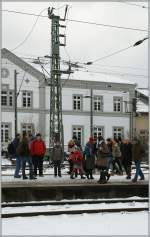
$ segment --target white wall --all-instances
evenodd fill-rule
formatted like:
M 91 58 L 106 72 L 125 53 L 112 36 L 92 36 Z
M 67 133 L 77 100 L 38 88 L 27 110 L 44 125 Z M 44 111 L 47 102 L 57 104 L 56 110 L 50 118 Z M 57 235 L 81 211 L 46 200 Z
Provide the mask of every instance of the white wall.
M 84 141 L 84 146 L 86 142 L 87 142 L 90 135 L 90 116 L 82 115 L 84 116 L 74 115 L 63 115 L 64 135 L 64 144 L 67 145 L 68 141 L 71 139 L 72 135 L 72 126 L 75 125 L 79 125 L 84 127 L 84 133 L 83 131 Z M 113 128 L 114 126 L 123 127 L 124 129 L 124 136 L 128 136 L 127 135 L 129 131 L 129 127 L 130 121 L 128 117 L 108 117 L 104 116 L 98 117 L 100 116 L 94 116 L 93 119 L 93 125 L 96 126 L 103 126 L 104 128 L 104 138 L 113 137 Z M 47 145 L 48 145 L 49 139 L 49 117 L 47 114 L 46 119 L 46 124 L 47 130 L 46 128 L 47 133 L 46 140 Z
M 2 59 L 2 68 L 6 68 L 9 70 L 9 74 L 10 73 L 8 78 L 2 78 L 2 84 L 9 84 L 9 88 L 12 90 L 14 90 L 14 70 L 18 70 L 16 71 L 20 73 L 17 76 L 17 90 L 18 92 L 23 78 L 24 76 L 24 79 L 23 84 L 22 84 L 20 93 L 18 97 L 18 108 L 21 107 L 22 107 L 22 91 L 25 90 L 33 91 L 33 108 L 38 108 L 39 106 L 39 81 L 28 73 L 25 73 L 25 77 L 24 74 L 24 70 L 21 69 L 17 66 L 8 60 L 6 59 Z M 24 82 L 26 81 L 24 80 L 29 79 L 29 83 Z

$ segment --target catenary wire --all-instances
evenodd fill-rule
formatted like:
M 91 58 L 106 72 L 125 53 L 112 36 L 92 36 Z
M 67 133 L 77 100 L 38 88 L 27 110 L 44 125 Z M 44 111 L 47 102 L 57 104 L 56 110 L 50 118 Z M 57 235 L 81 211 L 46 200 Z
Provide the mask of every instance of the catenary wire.
M 144 32 L 148 32 L 148 30 L 136 28 L 128 27 L 119 26 L 115 25 L 106 24 L 94 22 L 80 20 L 70 19 L 65 19 L 71 22 L 82 23 L 92 25 L 107 27 L 120 29 L 129 30 L 139 31 Z M 4 9 L 0 11 L 6 12 L 18 14 L 28 15 L 31 16 L 35 16 L 47 18 L 47 16 L 45 15 L 39 15 L 37 14 L 24 12 L 11 10 L 5 9 Z
M 22 42 L 17 45 L 16 47 L 11 50 L 12 51 L 14 51 L 20 47 L 25 43 L 32 33 L 37 23 L 41 13 L 45 11 L 47 8 L 43 9 L 42 11 L 40 11 L 39 15 L 38 15 L 36 20 L 33 25 L 31 29 Z
M 140 7 L 144 9 L 149 9 L 149 7 L 147 7 L 144 5 L 135 4 L 127 1 L 121 1 L 122 3 L 133 6 Z

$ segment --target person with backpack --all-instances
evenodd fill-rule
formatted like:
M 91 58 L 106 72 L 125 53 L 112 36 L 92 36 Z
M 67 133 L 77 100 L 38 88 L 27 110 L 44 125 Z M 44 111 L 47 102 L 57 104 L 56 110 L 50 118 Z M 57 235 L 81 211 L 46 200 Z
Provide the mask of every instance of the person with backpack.
M 43 174 L 43 159 L 46 152 L 46 146 L 44 141 L 42 140 L 41 135 L 39 132 L 36 136 L 36 140 L 35 138 L 30 144 L 30 147 L 31 151 L 32 159 L 34 170 L 34 176 L 37 176 L 37 169 L 39 169 L 39 176 L 41 177 L 45 176 Z
M 21 141 L 17 148 L 17 152 L 20 157 L 22 164 L 22 175 L 23 179 L 28 179 L 28 178 L 25 171 L 26 167 L 26 162 L 28 163 L 29 167 L 29 178 L 32 179 L 36 179 L 36 178 L 33 174 L 33 168 L 31 156 L 30 152 L 29 145 L 28 137 L 26 132 L 23 132 L 23 136 Z
M 121 161 L 121 156 L 122 156 L 118 140 L 115 138 L 112 142 L 112 147 L 113 163 L 113 172 L 116 168 L 116 174 L 123 175 L 123 172 L 121 163 L 120 159 Z
M 61 145 L 59 141 L 56 141 L 52 151 L 52 160 L 54 164 L 54 177 L 57 177 L 57 174 L 60 178 L 61 176 L 61 164 L 63 160 L 63 150 Z
M 20 176 L 19 174 L 21 167 L 21 159 L 17 151 L 18 145 L 19 147 L 20 139 L 20 134 L 17 134 L 13 141 L 12 142 L 14 150 L 14 155 L 16 159 L 16 166 L 14 176 L 14 178 L 21 178 L 21 174 Z
M 100 173 L 100 180 L 99 178 L 98 183 L 103 184 L 107 183 L 108 180 L 110 176 L 108 173 L 108 160 L 109 150 L 107 144 L 106 145 L 105 140 L 102 140 L 97 152 L 97 156 L 96 167 L 99 169 Z

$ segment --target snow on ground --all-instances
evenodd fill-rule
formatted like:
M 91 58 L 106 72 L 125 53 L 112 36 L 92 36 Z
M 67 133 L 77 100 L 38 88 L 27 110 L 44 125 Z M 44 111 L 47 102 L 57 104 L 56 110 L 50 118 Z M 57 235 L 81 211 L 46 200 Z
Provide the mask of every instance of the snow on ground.
M 38 210 L 37 211 L 37 206 L 32 206 L 32 203 L 31 206 L 19 207 L 8 207 L 2 208 L 2 213 L 16 213 L 29 212 L 52 211 L 56 211 L 73 210 L 80 210 L 97 209 L 103 209 L 120 208 L 132 208 L 134 207 L 139 208 L 144 207 L 148 208 L 148 203 L 146 202 L 141 203 L 139 202 L 133 202 L 125 203 L 117 202 L 119 203 L 114 203 L 106 204 L 108 203 L 90 204 L 76 204 L 72 205 L 68 204 L 62 205 L 52 205 L 38 206 Z
M 70 235 L 136 235 L 134 236 L 143 235 L 148 235 L 148 212 L 144 211 L 145 212 L 127 213 L 105 213 L 91 214 L 69 215 L 49 216 L 23 217 L 19 217 L 2 219 L 2 234 L 5 235 L 20 235 L 18 236 L 25 235 L 65 235 L 63 236 Z
M 12 164 L 11 160 L 4 158 L 1 159 L 1 164 L 4 165 L 11 165 Z

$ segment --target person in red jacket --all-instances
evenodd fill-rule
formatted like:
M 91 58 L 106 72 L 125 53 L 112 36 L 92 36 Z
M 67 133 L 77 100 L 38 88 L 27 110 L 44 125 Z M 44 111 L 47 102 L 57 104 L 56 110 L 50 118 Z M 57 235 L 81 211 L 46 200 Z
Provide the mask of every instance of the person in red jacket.
M 73 167 L 70 177 L 72 179 L 74 179 L 74 174 L 78 173 L 78 171 L 81 177 L 81 179 L 85 179 L 85 177 L 83 175 L 84 171 L 83 170 L 82 162 L 84 158 L 83 157 L 82 152 L 80 150 L 76 149 L 73 153 L 71 153 L 69 158 L 72 162 L 73 163 Z
M 34 170 L 34 175 L 37 176 L 37 167 L 39 170 L 39 176 L 41 177 L 45 176 L 43 174 L 43 160 L 46 150 L 46 146 L 44 141 L 42 140 L 41 135 L 39 132 L 36 136 L 36 138 L 31 144 L 31 148 L 30 146 L 31 151 L 32 159 Z

